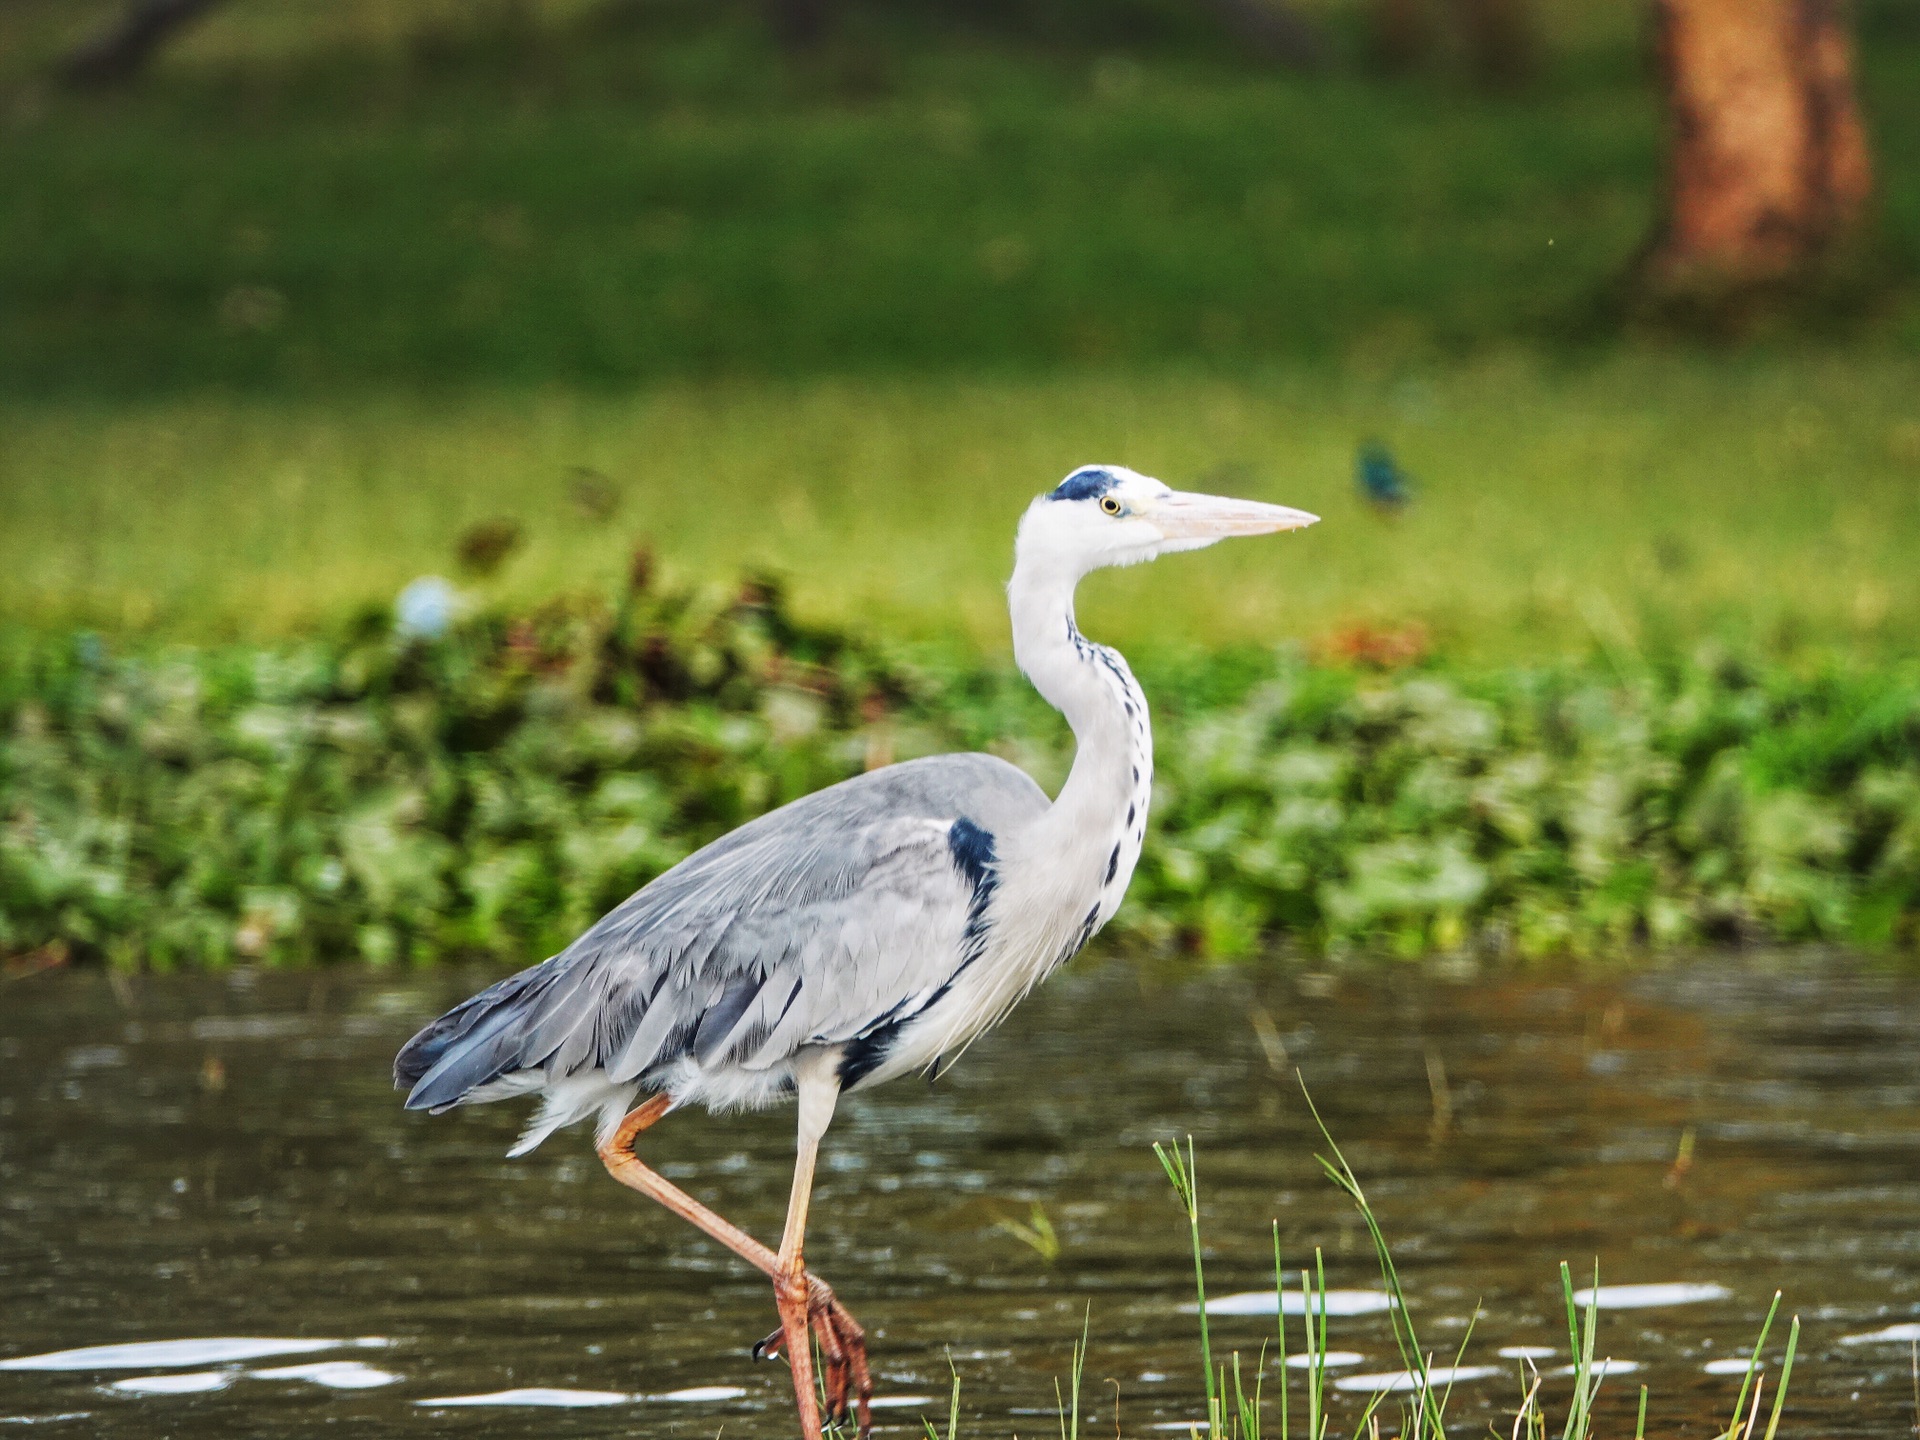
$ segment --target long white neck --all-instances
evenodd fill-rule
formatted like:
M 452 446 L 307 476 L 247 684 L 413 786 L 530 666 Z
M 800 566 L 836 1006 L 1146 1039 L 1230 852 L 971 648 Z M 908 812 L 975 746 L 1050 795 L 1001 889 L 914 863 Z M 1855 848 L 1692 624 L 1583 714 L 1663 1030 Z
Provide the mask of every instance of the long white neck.
M 999 883 L 991 903 L 988 945 L 994 958 L 967 972 L 978 978 L 956 996 L 935 1049 L 950 1052 L 1002 1018 L 1027 990 L 1081 948 L 1118 908 L 1140 853 L 1152 777 L 1152 743 L 1145 700 L 1119 652 L 1087 641 L 1074 624 L 1073 593 L 1079 574 L 1021 549 L 1008 590 L 1017 663 L 1045 699 L 1064 714 L 1075 735 L 1076 753 L 1070 774 L 1051 807 L 1022 829 L 997 837 Z
M 1078 572 L 1023 554 L 1018 558 L 1008 593 L 1016 661 L 1043 697 L 1064 715 L 1075 735 L 1076 753 L 1069 776 L 1050 809 L 1019 838 L 1023 857 L 1044 893 L 1029 899 L 1070 913 L 1069 954 L 1117 910 L 1140 852 L 1152 779 L 1152 734 L 1144 697 L 1120 653 L 1085 639 L 1075 625 L 1073 599 Z

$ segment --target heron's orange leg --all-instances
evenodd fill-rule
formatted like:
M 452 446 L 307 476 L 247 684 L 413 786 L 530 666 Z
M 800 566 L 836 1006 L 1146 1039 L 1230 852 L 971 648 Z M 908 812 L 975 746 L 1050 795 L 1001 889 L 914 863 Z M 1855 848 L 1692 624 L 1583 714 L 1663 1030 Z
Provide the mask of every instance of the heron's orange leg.
M 690 1196 L 640 1161 L 632 1150 L 638 1135 L 659 1120 L 671 1107 L 671 1097 L 663 1094 L 654 1096 L 628 1114 L 610 1137 L 596 1148 L 605 1167 L 616 1180 L 665 1206 L 771 1277 L 778 1273 L 777 1253 Z
M 800 1110 L 795 1171 L 775 1279 L 776 1295 L 780 1300 L 782 1330 L 755 1349 L 762 1353 L 779 1342 L 793 1360 L 809 1350 L 809 1331 L 818 1342 L 825 1365 L 826 1414 L 836 1423 L 847 1417 L 850 1388 L 858 1404 L 858 1434 L 864 1440 L 870 1429 L 871 1380 L 866 1361 L 863 1331 L 833 1296 L 831 1289 L 808 1273 L 803 1261 L 803 1245 L 820 1140 L 831 1117 L 838 1090 L 837 1057 L 828 1057 L 828 1063 L 811 1065 L 798 1072 Z M 801 1368 L 794 1366 L 796 1387 L 801 1383 Z
M 859 1401 L 860 1434 L 865 1437 L 870 1423 L 869 1401 L 872 1387 L 865 1353 L 864 1333 L 825 1283 L 807 1273 L 800 1259 L 798 1235 L 804 1227 L 806 1200 L 798 1199 L 798 1218 L 790 1208 L 788 1231 L 793 1253 L 786 1259 L 678 1188 L 638 1159 L 632 1148 L 638 1136 L 668 1112 L 672 1100 L 665 1094 L 654 1096 L 627 1115 L 613 1134 L 597 1147 L 604 1166 L 614 1178 L 685 1219 L 773 1279 L 783 1327 L 753 1349 L 758 1358 L 786 1349 L 792 1371 L 804 1440 L 821 1440 L 822 1426 L 814 1388 L 813 1356 L 808 1339 L 809 1328 L 819 1337 L 828 1366 L 829 1415 L 843 1417 L 850 1384 Z M 810 1192 L 813 1154 L 805 1144 L 796 1176 L 796 1195 Z
M 826 1362 L 827 1415 L 836 1421 L 846 1417 L 850 1403 L 856 1407 L 860 1435 L 866 1435 L 871 1425 L 870 1403 L 873 1389 L 865 1342 L 865 1330 L 824 1281 L 809 1272 L 807 1276 L 809 1320 Z M 790 1348 L 784 1323 L 753 1348 L 756 1358 L 772 1358 Z

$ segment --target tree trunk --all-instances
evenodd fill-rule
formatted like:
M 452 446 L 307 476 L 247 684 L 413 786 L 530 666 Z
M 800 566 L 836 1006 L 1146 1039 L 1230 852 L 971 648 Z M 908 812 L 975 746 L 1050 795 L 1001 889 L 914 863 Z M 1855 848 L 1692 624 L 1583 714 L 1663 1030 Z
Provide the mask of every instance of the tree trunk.
M 100 88 L 126 83 L 138 75 L 164 43 L 215 4 L 217 0 L 132 0 L 117 22 L 69 54 L 59 65 L 60 77 L 69 85 L 82 88 Z
M 1717 302 L 1810 279 L 1858 232 L 1873 188 L 1868 143 L 1855 96 L 1846 0 L 1653 0 L 1659 56 L 1666 91 L 1670 142 L 1665 219 L 1643 261 L 1642 281 L 1657 300 Z

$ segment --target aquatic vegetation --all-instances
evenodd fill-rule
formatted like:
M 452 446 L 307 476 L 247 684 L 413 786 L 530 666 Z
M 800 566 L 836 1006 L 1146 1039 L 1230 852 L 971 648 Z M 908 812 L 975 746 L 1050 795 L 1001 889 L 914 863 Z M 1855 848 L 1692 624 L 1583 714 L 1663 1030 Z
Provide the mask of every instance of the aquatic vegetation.
M 877 763 L 950 748 L 991 748 L 1058 778 L 1066 732 L 1017 677 L 1001 670 L 910 663 L 857 636 L 795 623 L 771 584 L 687 591 L 656 586 L 644 555 L 620 594 L 564 598 L 518 613 L 476 606 L 434 635 L 374 611 L 329 638 L 282 646 L 116 652 L 92 635 L 0 637 L 0 955 L 25 968 L 80 957 L 151 967 L 360 958 L 375 964 L 474 954 L 518 961 L 552 952 L 619 899 L 708 839 L 775 805 Z M 1144 677 L 1159 706 L 1154 833 L 1115 929 L 1136 943 L 1242 955 L 1275 934 L 1309 951 L 1580 953 L 1738 939 L 1829 940 L 1886 948 L 1920 942 L 1920 668 L 1793 667 L 1708 652 L 1501 671 L 1362 670 L 1238 652 Z
M 1293 1440 L 1296 1376 L 1304 1409 L 1304 1440 L 1329 1440 L 1327 1320 L 1330 1312 L 1323 1254 L 1316 1248 L 1313 1268 L 1298 1271 L 1300 1305 L 1287 1305 L 1289 1274 L 1281 1255 L 1278 1222 L 1274 1228 L 1276 1342 L 1271 1363 L 1265 1345 L 1249 1368 L 1236 1350 L 1227 1364 L 1216 1361 L 1209 1329 L 1197 1159 L 1191 1136 L 1184 1145 L 1155 1143 L 1152 1148 L 1171 1186 L 1189 1236 L 1198 1318 L 1198 1355 L 1204 1380 L 1206 1419 L 1190 1423 L 1190 1440 L 1260 1440 L 1269 1435 L 1266 1383 L 1270 1369 L 1275 1380 L 1279 1440 Z M 1362 1186 L 1308 1097 L 1307 1102 L 1330 1154 L 1317 1157 L 1327 1178 L 1353 1202 L 1367 1230 L 1390 1304 L 1386 1308 L 1404 1370 L 1395 1374 L 1347 1377 L 1336 1388 L 1369 1394 L 1350 1432 L 1358 1440 L 1381 1435 L 1381 1411 L 1390 1397 L 1401 1396 L 1396 1434 L 1404 1440 L 1444 1440 L 1453 1383 L 1495 1375 L 1498 1367 L 1462 1364 L 1473 1337 L 1471 1320 L 1449 1365 L 1435 1365 L 1435 1353 L 1422 1346 L 1389 1243 Z M 1560 1277 L 1572 1363 L 1560 1372 L 1574 1382 L 1559 1440 L 1589 1440 L 1594 1433 L 1594 1403 L 1606 1378 L 1638 1367 L 1595 1355 L 1600 1288 L 1597 1261 L 1591 1286 L 1576 1292 L 1569 1265 L 1562 1261 Z M 1783 1297 L 1777 1292 L 1748 1357 L 1727 1372 L 1743 1376 L 1730 1421 L 1712 1440 L 1776 1440 L 1801 1335 L 1799 1318 L 1793 1318 L 1764 1432 L 1757 1430 L 1764 1391 L 1762 1356 Z M 1553 1428 L 1541 1399 L 1542 1377 L 1530 1351 L 1501 1354 L 1519 1361 L 1523 1392 L 1511 1425 L 1514 1439 L 1549 1440 Z M 1081 1416 L 1081 1396 L 1091 1311 L 1073 1347 L 1067 1384 L 1055 1386 L 1061 1440 L 1078 1440 Z M 923 1416 L 925 1440 L 959 1440 L 960 1376 L 954 1369 L 945 1434 Z M 1634 1440 L 1645 1440 L 1649 1387 L 1640 1386 Z M 1303 1352 L 1291 1354 L 1286 1316 L 1300 1315 Z
M 1028 1222 L 1021 1222 L 1008 1217 L 997 1220 L 995 1228 L 1007 1234 L 1033 1251 L 1044 1263 L 1051 1265 L 1058 1259 L 1062 1248 L 1057 1232 L 1043 1205 L 1037 1201 L 1031 1204 Z
M 1450 1365 L 1435 1365 L 1435 1353 L 1421 1343 L 1389 1243 L 1356 1175 L 1308 1097 L 1306 1102 L 1330 1154 L 1317 1156 L 1325 1176 L 1352 1201 L 1366 1228 L 1391 1306 L 1388 1311 L 1394 1341 L 1405 1368 L 1397 1375 L 1348 1377 L 1337 1388 L 1369 1391 L 1369 1399 L 1352 1428 L 1355 1440 L 1381 1434 L 1378 1412 L 1389 1396 L 1403 1395 L 1395 1433 L 1405 1440 L 1444 1440 L 1453 1383 L 1494 1374 L 1493 1367 L 1462 1365 L 1475 1327 L 1470 1319 Z M 1238 1351 L 1228 1365 L 1216 1365 L 1208 1326 L 1196 1156 L 1190 1137 L 1183 1154 L 1180 1145 L 1153 1145 L 1189 1229 L 1199 1306 L 1199 1354 L 1205 1377 L 1207 1440 L 1263 1440 L 1265 1347 L 1253 1366 L 1252 1391 L 1247 1388 Z M 1597 1260 L 1591 1287 L 1576 1293 L 1568 1264 L 1561 1262 L 1560 1275 L 1572 1364 L 1573 1391 L 1560 1432 L 1561 1440 L 1590 1440 L 1595 1402 L 1607 1375 L 1634 1368 L 1595 1356 L 1600 1287 Z M 1314 1269 L 1299 1271 L 1305 1376 L 1306 1440 L 1325 1440 L 1330 1424 L 1326 1406 L 1327 1314 L 1324 1258 L 1316 1248 Z M 1730 1423 L 1714 1440 L 1753 1440 L 1762 1402 L 1762 1355 L 1782 1299 L 1777 1291 L 1752 1349 L 1739 1371 L 1743 1378 Z M 1273 1230 L 1278 1361 L 1275 1370 L 1280 1440 L 1291 1440 L 1293 1390 L 1284 1298 L 1289 1275 L 1281 1260 L 1278 1223 Z M 1551 1424 L 1540 1397 L 1541 1377 L 1530 1355 L 1519 1355 L 1524 1391 L 1511 1428 L 1515 1439 L 1548 1440 Z M 1794 1316 L 1763 1437 L 1775 1440 L 1798 1349 L 1801 1323 Z M 1635 1440 L 1645 1437 L 1648 1387 L 1640 1386 Z

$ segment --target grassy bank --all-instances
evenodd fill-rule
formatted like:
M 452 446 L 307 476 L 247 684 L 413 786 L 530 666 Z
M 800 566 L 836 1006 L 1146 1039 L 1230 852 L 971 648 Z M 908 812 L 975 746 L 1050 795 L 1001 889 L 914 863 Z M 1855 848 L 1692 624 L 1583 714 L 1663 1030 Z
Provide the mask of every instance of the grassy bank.
M 1182 485 L 1272 498 L 1320 512 L 1327 522 L 1287 545 L 1236 546 L 1090 582 L 1082 603 L 1089 630 L 1134 649 L 1297 642 L 1319 651 L 1353 627 L 1423 627 L 1434 649 L 1475 664 L 1674 644 L 1676 636 L 1719 635 L 1744 648 L 1908 655 L 1920 626 L 1920 363 L 1836 353 L 1737 360 L 1631 354 L 1577 367 L 1522 356 L 1363 375 L 1275 369 L 1231 378 L 1190 371 L 1084 372 L 1021 380 L 916 379 L 675 385 L 624 397 L 494 392 L 457 399 L 229 397 L 1 403 L 0 620 L 46 629 L 261 641 L 325 629 L 361 603 L 385 603 L 413 576 L 444 569 L 463 526 L 492 516 L 517 519 L 527 542 L 492 583 L 494 596 L 519 607 L 570 588 L 616 584 L 635 536 L 646 536 L 692 578 L 720 581 L 752 563 L 784 573 L 805 616 L 992 655 L 1005 647 L 1004 584 L 1014 523 L 1028 499 L 1078 462 L 1118 459 Z M 1354 453 L 1370 435 L 1389 441 L 1417 486 L 1404 514 L 1379 516 L 1355 493 Z
M 1013 33 L 958 8 L 847 4 L 831 43 L 805 57 L 779 53 L 756 6 L 420 3 L 223 7 L 130 95 L 63 95 L 33 70 L 83 27 L 83 7 L 22 0 L 0 15 L 7 179 L 0 206 L 0 388 L 129 396 L 216 385 L 298 392 L 370 385 L 624 384 L 684 376 L 854 374 L 1203 361 L 1373 363 L 1588 334 L 1595 301 L 1649 232 L 1658 186 L 1657 114 L 1633 6 L 1544 5 L 1541 72 L 1513 93 L 1481 94 L 1444 69 L 1391 80 L 1367 71 L 1356 50 L 1328 74 L 1302 77 L 1252 63 L 1186 4 L 1059 7 L 1054 31 Z M 1920 35 L 1872 6 L 1863 79 L 1881 161 L 1887 256 L 1896 272 L 1920 254 Z M 1867 335 L 1911 347 L 1920 315 L 1897 290 L 1869 308 Z M 1361 7 L 1326 5 L 1338 31 Z M 1005 18 L 1050 7 L 978 7 Z
M 876 763 L 951 748 L 993 748 L 1056 784 L 1067 748 L 1060 725 L 1016 678 L 994 669 L 920 671 L 837 635 L 794 625 L 768 591 L 683 595 L 647 582 L 619 598 L 468 617 L 439 639 L 399 638 L 379 613 L 328 644 L 122 657 L 91 636 L 16 642 L 0 679 L 0 948 L 24 965 L 87 955 L 130 966 L 359 958 L 377 963 L 471 954 L 529 960 L 549 953 L 635 887 L 704 841 L 775 804 Z M 1274 934 L 1311 950 L 1589 952 L 1729 939 L 1829 939 L 1905 949 L 1920 941 L 1920 678 L 1906 669 L 1793 668 L 1712 657 L 1614 657 L 1606 664 L 1512 671 L 1367 673 L 1245 653 L 1145 675 L 1161 704 L 1153 834 L 1118 927 L 1139 942 L 1239 955 Z
M 1624 49 L 1596 75 L 1502 102 L 1349 76 L 1277 77 L 1202 46 L 1040 46 L 860 13 L 834 51 L 798 61 L 776 53 L 751 9 L 546 6 L 553 23 L 518 28 L 505 6 L 448 29 L 420 19 L 412 36 L 314 25 L 312 41 L 278 54 L 248 7 L 231 7 L 138 94 L 105 100 L 40 92 L 9 133 L 9 182 L 0 196 L 0 386 L 128 394 L 211 384 L 280 389 L 361 384 L 616 383 L 684 375 L 849 373 L 1283 355 L 1321 359 L 1472 343 L 1562 319 L 1633 251 L 1651 217 L 1654 111 Z
M 494 590 L 510 605 L 617 578 L 638 535 L 706 581 L 761 564 L 790 575 L 799 613 L 982 654 L 999 648 L 1009 529 L 1027 496 L 1093 458 L 1313 508 L 1329 521 L 1300 547 L 1235 550 L 1090 586 L 1088 622 L 1131 648 L 1290 642 L 1337 650 L 1354 627 L 1420 630 L 1435 650 L 1474 664 L 1643 647 L 1708 633 L 1755 650 L 1906 654 L 1920 619 L 1920 409 L 1912 298 L 1896 284 L 1830 335 L 1741 354 L 1599 342 L 1592 304 L 1646 234 L 1658 185 L 1655 111 L 1631 7 L 1542 4 L 1540 69 L 1514 92 L 1482 93 L 1444 61 L 1392 78 L 1367 66 L 1356 4 L 1318 3 L 1340 63 L 1312 77 L 1254 64 L 1189 3 L 844 7 L 819 50 L 781 54 L 758 6 L 401 0 L 221 6 L 127 93 L 67 94 L 44 79 L 54 56 L 115 7 L 20 0 L 0 10 L 0 574 L 0 622 L 166 639 L 271 641 L 318 632 L 435 568 L 466 524 L 510 516 L 528 536 Z M 1888 272 L 1920 258 L 1920 41 L 1892 5 L 1864 7 L 1864 83 L 1879 152 Z M 1354 451 L 1371 436 L 1388 441 L 1417 481 L 1413 506 L 1389 522 L 1353 496 Z

